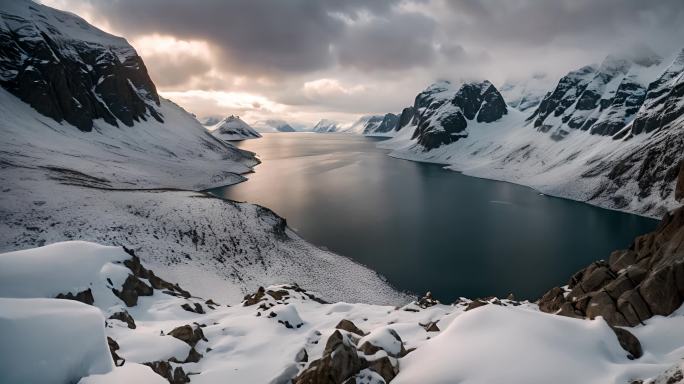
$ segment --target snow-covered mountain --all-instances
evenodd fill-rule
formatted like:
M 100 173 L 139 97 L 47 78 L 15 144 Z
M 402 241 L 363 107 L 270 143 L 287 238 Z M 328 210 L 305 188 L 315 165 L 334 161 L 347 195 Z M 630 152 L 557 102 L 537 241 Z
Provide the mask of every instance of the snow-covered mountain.
M 312 129 L 313 132 L 320 133 L 330 133 L 339 132 L 341 125 L 337 122 L 331 120 L 325 119 L 321 119 Z
M 258 121 L 253 124 L 256 131 L 261 133 L 274 132 L 296 132 L 296 130 L 289 124 L 286 121 L 277 119 L 267 119 L 269 120 Z
M 322 250 L 307 243 L 286 227 L 284 220 L 269 210 L 255 205 L 224 201 L 196 191 L 241 182 L 258 162 L 254 155 L 214 137 L 190 114 L 172 102 L 161 98 L 157 104 L 132 91 L 148 83 L 153 87 L 142 62 L 128 67 L 112 52 L 126 52 L 124 63 L 136 53 L 125 41 L 95 29 L 77 16 L 28 1 L 0 2 L 0 64 L 5 70 L 0 96 L 0 179 L 4 189 L 0 197 L 0 250 L 8 251 L 73 239 L 80 239 L 146 250 L 139 255 L 165 277 L 172 277 L 200 294 L 208 294 L 220 285 L 227 299 L 237 299 L 260 285 L 294 281 L 340 300 L 357 300 L 364 297 L 370 302 L 390 303 L 403 297 L 374 272 L 347 259 Z M 66 91 L 77 92 L 91 78 L 95 85 L 105 72 L 112 76 L 102 83 L 115 84 L 113 88 L 88 88 L 77 100 L 97 99 L 92 111 L 111 111 L 110 121 L 82 111 L 85 103 L 76 104 L 56 96 L 53 100 L 64 101 L 59 116 L 47 114 L 21 95 L 31 95 L 32 87 L 40 87 L 13 77 L 19 70 L 42 76 L 58 73 L 61 80 L 50 78 L 53 85 L 65 84 Z M 54 57 L 38 62 L 50 70 L 29 70 L 34 56 L 42 58 L 49 46 Z M 137 102 L 145 103 L 147 114 L 129 115 L 116 113 L 118 105 L 132 112 Z M 72 125 L 71 115 L 91 118 L 73 122 L 81 127 Z M 93 54 L 112 61 L 88 61 Z M 27 32 L 45 30 L 31 38 Z M 84 56 L 82 64 L 75 59 Z
M 0 10 L 0 43 L 2 47 L 0 66 L 0 85 L 11 93 L 32 106 L 39 112 L 58 121 L 65 121 L 83 131 L 92 131 L 94 120 L 101 119 L 114 126 L 121 124 L 130 127 L 135 123 L 148 120 L 165 121 L 160 109 L 160 99 L 141 59 L 125 39 L 110 35 L 94 27 L 75 15 L 59 11 L 25 0 L 3 1 Z
M 388 113 L 383 116 L 378 116 L 374 119 L 368 121 L 368 123 L 366 124 L 362 133 L 366 136 L 392 136 L 395 131 L 399 118 L 400 117 L 392 113 Z
M 529 118 L 537 129 L 544 132 L 550 132 L 553 137 L 560 140 L 573 129 L 589 131 L 593 134 L 613 136 L 633 120 L 644 100 L 648 86 L 662 70 L 660 58 L 646 62 L 646 66 L 628 59 L 608 56 L 599 67 L 589 66 L 570 73 L 560 81 L 555 90 L 543 99 L 539 107 Z
M 498 107 L 488 121 L 473 118 L 482 98 L 471 96 L 456 100 L 456 87 L 443 82 L 432 85 L 417 96 L 413 107 L 405 109 L 397 126 L 401 128 L 394 138 L 379 145 L 393 150 L 392 155 L 415 160 L 443 163 L 454 169 L 471 175 L 513 182 L 530 186 L 548 194 L 575 199 L 608 208 L 623 210 L 653 217 L 660 217 L 675 206 L 674 185 L 679 165 L 684 151 L 684 53 L 680 53 L 673 61 L 653 57 L 648 60 L 633 60 L 608 56 L 600 66 L 585 66 L 564 76 L 544 97 L 537 108 L 527 117 L 514 108 L 500 106 L 499 93 L 491 91 Z M 474 95 L 479 92 L 462 93 Z M 468 113 L 462 106 L 470 108 Z
M 553 86 L 553 82 L 550 77 L 543 73 L 537 73 L 528 79 L 510 80 L 506 82 L 498 88 L 504 99 L 510 107 L 523 111 L 527 111 L 538 106 L 542 99 Z
M 211 134 L 220 139 L 226 141 L 235 141 L 258 138 L 262 137 L 257 131 L 237 116 L 232 115 L 223 119 L 214 125 L 206 126 L 211 133 Z

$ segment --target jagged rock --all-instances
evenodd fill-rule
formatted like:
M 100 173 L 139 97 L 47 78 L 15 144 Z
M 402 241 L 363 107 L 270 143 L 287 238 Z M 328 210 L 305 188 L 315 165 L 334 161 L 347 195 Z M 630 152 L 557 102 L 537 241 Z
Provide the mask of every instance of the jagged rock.
M 162 118 L 157 109 L 160 102 L 156 89 L 141 58 L 125 39 L 110 35 L 94 28 L 75 15 L 46 7 L 40 4 L 26 2 L 25 8 L 13 15 L 0 15 L 0 51 L 2 55 L 0 70 L 3 74 L 0 84 L 10 92 L 33 107 L 42 114 L 58 121 L 66 121 L 82 131 L 91 131 L 94 119 L 101 119 L 117 127 L 119 122 L 131 127 L 135 121 L 145 120 L 151 117 L 161 122 Z M 95 38 L 83 40 L 84 31 Z
M 488 302 L 476 299 L 472 301 L 466 306 L 465 311 L 467 311 L 475 309 L 489 304 Z
M 352 321 L 345 319 L 343 319 L 337 324 L 335 328 L 338 329 L 344 330 L 348 332 L 353 333 L 360 336 L 364 336 L 365 334 L 362 330 L 357 327 Z
M 377 373 L 384 379 L 385 383 L 390 383 L 391 380 L 395 378 L 399 371 L 398 368 L 393 365 L 389 357 L 385 356 L 384 357 L 377 359 L 368 362 L 368 368 L 373 371 Z
M 243 306 L 249 306 L 254 305 L 258 303 L 263 300 L 265 294 L 265 290 L 264 288 L 260 286 L 257 291 L 256 293 L 250 295 L 246 295 L 243 300 Z
M 113 314 L 109 317 L 109 319 L 113 319 L 125 322 L 130 329 L 136 329 L 136 325 L 134 320 L 132 316 L 126 311 L 125 310 L 123 311 L 117 312 Z
M 683 300 L 678 291 L 674 270 L 673 266 L 665 266 L 650 274 L 640 285 L 639 292 L 648 306 L 651 312 L 655 315 L 667 316 L 681 306 Z
M 138 296 L 151 296 L 153 293 L 153 289 L 142 281 L 137 277 L 131 274 L 130 273 L 122 286 L 122 290 L 112 289 L 113 293 L 123 301 L 129 307 L 137 306 Z
M 90 288 L 89 289 L 79 292 L 75 295 L 71 293 L 63 294 L 61 293 L 56 296 L 56 298 L 61 299 L 65 299 L 78 301 L 86 304 L 91 305 L 94 303 L 94 298 L 92 292 Z
M 174 370 L 170 363 L 166 361 L 157 361 L 153 362 L 147 362 L 142 364 L 151 367 L 153 371 L 168 380 L 170 384 L 184 384 L 190 382 L 190 380 L 184 371 L 182 367 L 176 367 Z
M 423 297 L 418 300 L 416 304 L 421 308 L 424 309 L 431 307 L 440 303 L 440 302 L 433 297 L 431 292 L 427 292 Z
M 327 341 L 322 358 L 312 362 L 309 367 L 299 374 L 293 381 L 296 384 L 341 384 L 364 368 L 368 366 L 367 362 L 359 357 L 352 341 L 338 330 L 336 330 Z
M 107 335 L 108 348 L 109 346 L 110 353 L 114 362 L 116 366 L 121 366 L 125 363 L 125 359 L 122 358 L 115 352 L 120 349 L 119 345 L 118 344 L 115 340 L 108 336 Z
M 628 325 L 627 321 L 621 313 L 617 311 L 617 305 L 607 292 L 603 291 L 599 291 L 591 294 L 591 298 L 586 309 L 586 316 L 591 319 L 601 316 L 611 325 L 624 326 Z
M 201 304 L 197 303 L 192 303 L 193 305 L 188 304 L 190 303 L 186 303 L 181 305 L 181 308 L 187 311 L 199 314 L 204 314 L 205 312 Z
M 191 297 L 190 293 L 184 290 L 177 284 L 172 284 L 160 278 L 154 274 L 154 272 L 143 267 L 139 257 L 136 256 L 134 250 L 124 247 L 123 246 L 124 251 L 132 257 L 124 262 L 124 264 L 136 277 L 148 280 L 154 289 L 165 290 L 165 293 L 187 298 Z
M 638 338 L 624 328 L 611 326 L 611 328 L 614 332 L 622 348 L 629 353 L 628 357 L 631 359 L 636 359 L 640 358 L 643 354 L 642 348 Z
M 638 325 L 653 315 L 641 296 L 638 290 L 634 289 L 626 292 L 621 295 L 617 301 L 617 305 L 618 309 L 623 315 L 630 326 L 634 326 Z
M 390 328 L 386 328 L 380 332 L 387 332 L 390 337 L 394 338 L 398 347 L 394 350 L 389 350 L 388 346 L 378 345 L 374 344 L 372 340 L 364 341 L 358 349 L 362 352 L 367 355 L 373 355 L 379 351 L 383 350 L 390 356 L 397 358 L 405 356 L 408 353 L 405 347 L 401 338 L 396 331 Z
M 553 313 L 557 312 L 566 301 L 564 295 L 564 291 L 559 287 L 555 287 L 550 290 L 544 294 L 538 303 L 540 309 L 544 312 Z
M 200 326 L 195 326 L 189 325 L 185 325 L 175 328 L 167 334 L 185 342 L 192 347 L 194 347 L 201 340 L 207 341 Z
M 398 131 L 402 128 L 409 124 L 414 120 L 415 116 L 415 108 L 412 106 L 403 109 L 402 112 L 399 117 L 395 130 Z
M 426 324 L 418 324 L 421 325 L 426 331 L 427 332 L 439 332 L 440 330 L 438 326 L 437 327 L 437 322 L 430 322 Z

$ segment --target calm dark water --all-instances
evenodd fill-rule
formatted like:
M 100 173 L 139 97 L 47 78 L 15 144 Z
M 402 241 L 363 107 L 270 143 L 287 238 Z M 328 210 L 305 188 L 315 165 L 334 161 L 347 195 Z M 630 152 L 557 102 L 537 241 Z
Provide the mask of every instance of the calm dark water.
M 565 283 L 571 274 L 594 260 L 608 257 L 612 250 L 628 247 L 635 236 L 655 229 L 656 221 L 632 215 L 601 209 L 577 202 L 544 196 L 532 189 L 507 183 L 475 178 L 444 170 L 439 165 L 410 162 L 389 157 L 384 150 L 376 148 L 377 139 L 335 134 L 272 133 L 261 139 L 241 142 L 238 146 L 257 153 L 263 162 L 245 183 L 210 191 L 222 197 L 265 205 L 287 219 L 289 226 L 310 242 L 352 258 L 378 271 L 399 289 L 420 293 L 429 290 L 444 302 L 460 297 L 504 296 L 511 292 L 519 298 L 536 299 L 550 287 Z

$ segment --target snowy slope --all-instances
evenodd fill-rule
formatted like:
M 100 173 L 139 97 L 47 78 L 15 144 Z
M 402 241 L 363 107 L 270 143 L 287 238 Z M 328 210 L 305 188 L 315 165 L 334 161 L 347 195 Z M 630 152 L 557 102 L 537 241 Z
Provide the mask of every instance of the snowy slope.
M 254 155 L 214 137 L 190 114 L 168 100 L 160 99 L 156 110 L 163 121 L 152 118 L 133 120 L 132 125 L 107 122 L 104 118 L 94 118 L 90 132 L 40 112 L 8 91 L 4 82 L 0 94 L 0 178 L 3 188 L 0 198 L 0 250 L 9 251 L 65 240 L 80 239 L 125 245 L 142 251 L 141 258 L 154 264 L 161 275 L 172 277 L 202 294 L 220 290 L 225 298 L 236 299 L 259 285 L 295 281 L 340 299 L 390 303 L 403 297 L 374 272 L 347 259 L 319 249 L 305 242 L 285 226 L 285 221 L 269 210 L 254 205 L 223 201 L 194 191 L 240 182 L 258 161 Z M 50 8 L 20 1 L 12 4 L 2 3 L 3 11 L 20 4 L 31 11 L 37 24 L 52 17 Z M 76 81 L 84 69 L 62 58 L 52 64 L 64 77 Z M 128 86 L 107 95 L 114 105 L 129 98 Z M 80 33 L 95 33 L 94 40 L 101 34 L 78 18 Z M 88 44 L 90 37 L 80 42 L 70 37 L 69 47 L 76 49 Z M 55 11 L 59 20 L 74 20 L 75 16 Z M 0 41 L 3 48 L 21 35 L 11 35 L 9 39 Z M 100 69 L 85 67 L 84 77 L 91 76 Z M 134 72 L 114 72 L 111 77 L 124 76 L 123 81 Z M 22 45 L 27 54 L 42 46 Z M 14 20 L 15 16 L 3 13 L 1 18 Z M 124 39 L 115 39 L 120 44 L 126 44 Z
M 600 67 L 586 66 L 563 77 L 555 88 L 545 96 L 535 111 L 528 117 L 513 109 L 499 120 L 490 124 L 468 123 L 465 130 L 452 119 L 444 121 L 444 116 L 453 116 L 453 87 L 440 83 L 431 86 L 416 97 L 415 114 L 393 139 L 379 145 L 394 151 L 390 155 L 408 159 L 446 164 L 449 168 L 475 176 L 513 182 L 529 186 L 548 194 L 583 201 L 603 207 L 631 212 L 657 218 L 677 206 L 674 197 L 674 184 L 684 149 L 684 61 L 681 53 L 672 63 L 655 60 L 634 62 L 609 56 Z M 445 132 L 450 126 L 453 132 L 435 141 L 425 140 L 425 134 Z M 431 111 L 427 120 L 425 110 Z
M 449 383 L 453 382 L 484 383 L 502 382 L 513 383 L 626 383 L 663 374 L 684 359 L 684 335 L 677 331 L 684 326 L 684 308 L 667 317 L 654 317 L 629 330 L 639 339 L 644 356 L 631 361 L 614 333 L 602 319 L 583 320 L 542 313 L 534 304 L 506 299 L 475 302 L 464 298 L 451 305 L 441 304 L 428 296 L 399 307 L 339 302 L 325 303 L 326 298 L 292 285 L 271 286 L 229 303 L 196 297 L 171 282 L 161 281 L 123 249 L 81 242 L 68 242 L 14 253 L 0 254 L 0 283 L 10 278 L 13 283 L 0 285 L 0 319 L 4 329 L 18 329 L 15 343 L 3 343 L 0 347 L 24 352 L 11 361 L 1 360 L 0 382 L 28 372 L 36 377 L 87 376 L 80 383 L 152 382 L 151 370 L 170 378 L 189 378 L 192 383 L 308 383 L 320 373 L 338 383 L 350 378 L 357 383 Z M 83 289 L 93 290 L 93 306 L 52 298 L 57 293 L 76 293 Z M 56 345 L 36 336 L 51 333 L 50 340 L 73 339 L 58 348 L 68 347 L 69 354 L 49 353 Z M 64 364 L 65 356 L 85 356 L 78 370 L 71 370 L 72 364 Z M 38 353 L 49 372 L 30 363 Z M 128 293 L 135 302 L 121 300 L 113 291 Z M 71 271 L 61 279 L 53 277 L 55 271 Z M 48 320 L 39 316 L 49 311 L 59 316 Z M 108 344 L 113 357 L 108 359 L 101 357 Z M 73 263 L 89 265 L 80 271 L 72 271 Z M 15 284 L 17 280 L 36 282 L 37 288 L 31 284 Z
M 257 131 L 242 120 L 237 116 L 232 115 L 225 118 L 213 126 L 207 126 L 207 129 L 216 137 L 222 140 L 228 141 L 232 141 L 249 139 L 260 138 L 261 136 Z

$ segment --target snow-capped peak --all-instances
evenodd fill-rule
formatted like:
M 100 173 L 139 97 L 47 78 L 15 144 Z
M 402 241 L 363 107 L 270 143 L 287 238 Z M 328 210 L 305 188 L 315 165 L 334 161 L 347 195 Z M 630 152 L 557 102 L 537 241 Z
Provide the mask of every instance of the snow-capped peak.
M 231 141 L 258 138 L 262 136 L 249 125 L 238 117 L 234 115 L 230 115 L 213 126 L 207 127 L 213 135 L 221 139 Z

